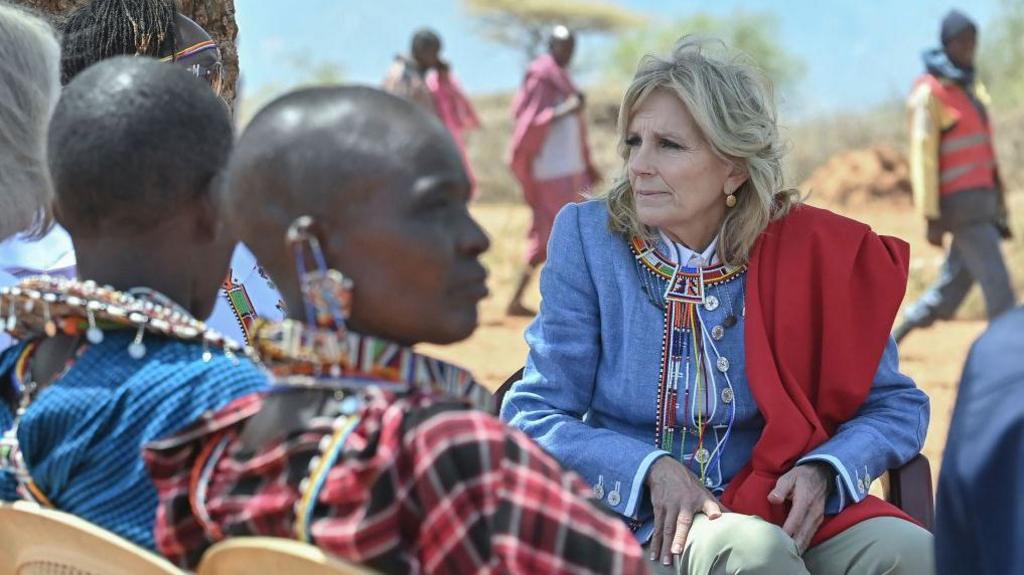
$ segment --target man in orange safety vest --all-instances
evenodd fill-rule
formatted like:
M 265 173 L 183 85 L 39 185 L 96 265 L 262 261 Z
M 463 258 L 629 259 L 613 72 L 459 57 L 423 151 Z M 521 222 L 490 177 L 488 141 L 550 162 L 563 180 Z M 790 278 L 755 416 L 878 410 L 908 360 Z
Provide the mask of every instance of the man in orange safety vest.
M 915 205 L 927 222 L 928 242 L 941 248 L 946 231 L 951 234 L 952 240 L 938 279 L 921 298 L 907 309 L 903 322 L 893 334 L 898 342 L 915 328 L 928 326 L 938 319 L 949 319 L 961 304 L 974 282 L 981 284 L 990 321 L 1014 306 L 1014 294 L 1000 248 L 1000 239 L 1010 239 L 1003 185 L 998 172 L 990 117 L 986 108 L 989 98 L 984 86 L 975 78 L 974 59 L 978 35 L 977 25 L 961 12 L 953 10 L 943 20 L 941 30 L 942 47 L 924 53 L 926 73 L 917 79 L 908 102 L 910 113 L 910 171 Z

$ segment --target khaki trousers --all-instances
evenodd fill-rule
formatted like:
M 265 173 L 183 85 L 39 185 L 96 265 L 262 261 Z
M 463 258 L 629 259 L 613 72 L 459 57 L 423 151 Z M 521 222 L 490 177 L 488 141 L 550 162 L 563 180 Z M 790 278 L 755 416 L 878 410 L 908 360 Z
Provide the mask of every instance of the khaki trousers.
M 934 573 L 933 539 L 931 533 L 910 522 L 891 517 L 881 517 L 864 521 L 800 555 L 793 540 L 778 527 L 757 517 L 727 512 L 715 521 L 708 520 L 702 513 L 696 516 L 682 555 L 677 557 L 673 566 L 662 565 L 660 561 L 650 563 L 653 573 L 660 575 L 721 575 L 744 574 L 771 575 L 930 575 Z

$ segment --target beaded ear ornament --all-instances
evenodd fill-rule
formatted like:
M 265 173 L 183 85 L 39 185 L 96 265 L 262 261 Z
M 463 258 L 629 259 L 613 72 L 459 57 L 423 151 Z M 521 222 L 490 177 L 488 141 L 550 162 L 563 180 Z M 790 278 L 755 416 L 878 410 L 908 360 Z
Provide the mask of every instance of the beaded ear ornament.
M 418 389 L 426 393 L 468 401 L 473 406 L 489 412 L 493 409 L 493 398 L 486 388 L 477 384 L 469 372 L 448 363 L 418 354 L 409 348 L 394 342 L 349 331 L 346 324 L 352 310 L 353 282 L 338 271 L 329 268 L 310 217 L 300 217 L 289 228 L 286 241 L 293 252 L 306 315 L 305 321 L 287 320 L 276 322 L 257 320 L 252 340 L 261 361 L 282 385 L 331 389 L 338 393 L 357 392 L 348 397 L 359 397 L 358 392 L 364 385 L 400 392 Z
M 188 341 L 201 341 L 204 347 L 203 359 L 208 362 L 212 357 L 211 349 L 223 349 L 225 355 L 231 357 L 239 353 L 249 354 L 250 350 L 208 328 L 184 309 L 162 294 L 146 288 L 138 288 L 124 292 L 89 281 L 70 280 L 62 277 L 37 276 L 26 279 L 14 286 L 0 288 L 0 319 L 5 330 L 16 338 L 24 340 L 55 336 L 59 333 L 75 336 L 84 334 L 88 343 L 99 344 L 104 340 L 104 330 L 117 329 L 134 329 L 137 333 L 126 350 L 133 359 L 142 359 L 147 353 L 143 338 L 146 333 Z
M 287 371 L 292 375 L 299 374 L 311 376 L 339 374 L 349 363 L 348 332 L 346 322 L 351 312 L 353 283 L 339 271 L 329 268 L 319 241 L 313 230 L 315 224 L 308 215 L 296 219 L 287 231 L 286 242 L 293 254 L 305 309 L 306 321 L 286 320 L 276 323 L 257 321 L 254 342 L 257 352 L 265 363 L 273 369 L 275 363 L 284 361 L 288 366 Z
M 289 227 L 285 241 L 293 251 L 296 267 L 305 306 L 307 326 L 329 329 L 336 333 L 347 331 L 346 322 L 351 313 L 353 283 L 340 272 L 329 268 L 317 237 L 313 232 L 314 222 L 309 216 L 301 216 Z M 307 256 L 312 262 L 314 269 L 307 269 Z

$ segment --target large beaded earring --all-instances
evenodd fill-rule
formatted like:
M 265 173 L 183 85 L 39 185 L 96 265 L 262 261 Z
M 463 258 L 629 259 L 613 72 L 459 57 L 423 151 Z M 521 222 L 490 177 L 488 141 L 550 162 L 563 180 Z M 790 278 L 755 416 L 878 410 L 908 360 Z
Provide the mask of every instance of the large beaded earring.
M 341 334 L 347 330 L 346 323 L 351 313 L 353 282 L 338 271 L 328 267 L 318 239 L 312 229 L 315 222 L 308 216 L 303 216 L 296 219 L 289 228 L 286 237 L 286 242 L 293 251 L 300 286 L 307 316 L 307 323 L 310 327 L 325 328 Z M 307 269 L 307 257 L 311 258 L 313 269 Z

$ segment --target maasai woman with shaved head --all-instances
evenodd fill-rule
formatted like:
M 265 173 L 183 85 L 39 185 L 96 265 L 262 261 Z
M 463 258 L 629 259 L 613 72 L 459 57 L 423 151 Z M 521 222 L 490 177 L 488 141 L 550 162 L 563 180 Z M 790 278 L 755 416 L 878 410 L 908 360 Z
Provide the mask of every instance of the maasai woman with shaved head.
M 183 67 L 210 85 L 216 94 L 220 95 L 222 78 L 221 54 L 216 44 L 205 30 L 178 11 L 171 0 L 93 0 L 70 13 L 62 28 L 65 38 L 63 48 L 63 75 L 66 82 L 95 62 L 117 55 L 147 55 Z M 278 320 L 283 316 L 281 299 L 275 288 L 247 248 L 239 243 L 235 250 L 222 287 L 222 292 L 208 324 L 236 341 L 247 341 L 248 330 L 259 315 Z
M 368 88 L 318 88 L 285 95 L 259 113 L 243 135 L 230 166 L 226 189 L 234 227 L 278 281 L 292 314 L 284 323 L 261 323 L 253 339 L 277 383 L 269 393 L 243 398 L 171 439 L 152 445 L 147 458 L 162 500 L 155 529 L 159 549 L 178 565 L 194 567 L 207 547 L 228 536 L 265 535 L 308 541 L 328 552 L 387 573 L 643 573 L 641 551 L 624 525 L 592 503 L 588 490 L 525 437 L 502 426 L 494 417 L 444 396 L 485 403 L 491 398 L 460 368 L 413 352 L 418 342 L 449 343 L 468 337 L 477 325 L 477 304 L 487 293 L 480 257 L 490 243 L 467 210 L 470 186 L 457 149 L 441 124 L 405 100 Z
M 77 515 L 150 549 L 157 496 L 140 459 L 142 444 L 176 431 L 203 413 L 265 386 L 265 377 L 236 347 L 196 319 L 209 315 L 235 239 L 224 233 L 211 190 L 228 157 L 233 137 L 228 111 L 212 92 L 187 72 L 146 58 L 115 58 L 100 63 L 78 75 L 65 89 L 50 124 L 48 154 L 55 195 L 55 212 L 74 238 L 80 281 L 44 276 L 32 277 L 0 293 L 5 328 L 23 341 L 0 356 L 0 500 L 25 498 Z

